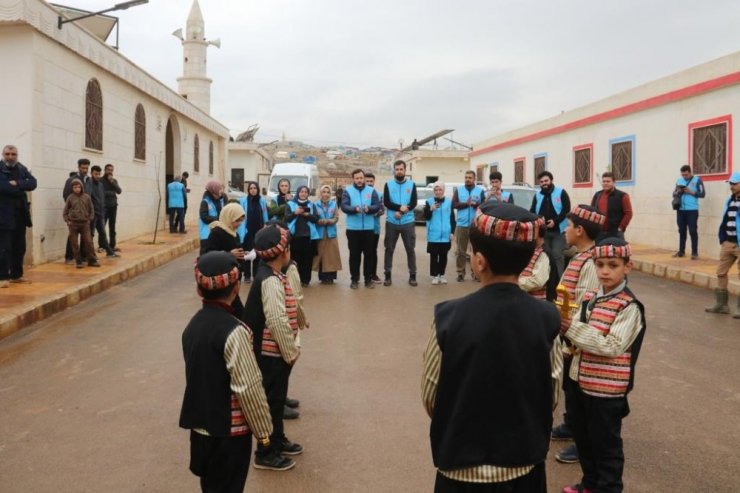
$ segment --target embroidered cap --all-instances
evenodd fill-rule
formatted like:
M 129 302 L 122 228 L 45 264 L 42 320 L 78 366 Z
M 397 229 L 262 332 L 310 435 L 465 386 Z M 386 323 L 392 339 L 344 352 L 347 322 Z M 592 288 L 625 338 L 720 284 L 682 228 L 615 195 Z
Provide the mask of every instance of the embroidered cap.
M 571 214 L 584 220 L 603 226 L 606 221 L 606 217 L 594 208 L 590 206 L 580 205 L 571 210 Z
M 197 259 L 194 269 L 196 283 L 202 289 L 209 291 L 225 288 L 236 283 L 239 277 L 239 269 L 237 260 L 233 255 L 227 252 L 219 251 L 213 251 L 204 254 Z
M 608 237 L 598 242 L 598 243 L 592 250 L 592 259 L 603 258 L 629 258 L 631 255 L 631 249 L 629 244 L 625 241 L 616 237 Z
M 275 225 L 263 227 L 255 236 L 254 245 L 255 252 L 260 258 L 268 261 L 276 258 L 284 252 L 288 247 L 290 240 L 290 235 L 288 230 Z
M 540 225 L 544 224 L 544 220 L 522 208 L 511 204 L 487 202 L 478 209 L 474 223 L 475 228 L 484 235 L 501 240 L 528 243 L 534 242 L 539 236 Z

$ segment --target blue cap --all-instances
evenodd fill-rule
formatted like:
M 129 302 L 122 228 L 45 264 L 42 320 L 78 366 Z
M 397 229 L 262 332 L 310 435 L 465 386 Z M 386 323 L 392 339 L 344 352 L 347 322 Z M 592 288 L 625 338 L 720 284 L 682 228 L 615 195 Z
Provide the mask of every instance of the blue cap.
M 740 171 L 737 171 L 732 173 L 732 174 L 727 181 L 728 183 L 735 184 L 740 183 Z

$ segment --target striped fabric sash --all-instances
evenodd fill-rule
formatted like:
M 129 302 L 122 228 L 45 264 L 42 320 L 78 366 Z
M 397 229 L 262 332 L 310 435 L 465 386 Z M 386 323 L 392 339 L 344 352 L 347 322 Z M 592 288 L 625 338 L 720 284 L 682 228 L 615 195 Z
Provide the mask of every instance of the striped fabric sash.
M 297 302 L 287 277 L 281 272 L 273 272 L 282 282 L 285 294 L 285 308 L 294 340 L 298 333 L 298 313 Z M 263 331 L 262 348 L 261 352 L 262 356 L 282 358 L 278 344 L 268 327 L 264 327 Z
M 529 263 L 526 267 L 521 274 L 522 277 L 531 277 L 536 263 L 544 251 L 542 247 L 537 247 Z M 542 288 L 535 289 L 527 292 L 532 296 L 538 299 L 546 299 L 546 290 L 544 285 Z
M 560 284 L 564 286 L 570 297 L 570 303 L 580 303 L 576 298 L 576 289 L 580 275 L 581 270 L 587 261 L 592 258 L 592 247 L 583 252 L 580 252 L 573 256 L 561 277 Z M 561 318 L 561 333 L 566 332 L 570 325 L 570 319 Z M 563 303 L 563 296 L 559 292 L 557 298 L 558 303 Z
M 623 354 L 616 357 L 608 357 L 595 355 L 582 350 L 579 367 L 578 380 L 580 388 L 587 394 L 597 397 L 621 397 L 627 393 L 632 369 L 632 354 L 630 349 Z M 601 332 L 605 336 L 609 334 L 611 326 L 619 312 L 635 301 L 631 295 L 624 291 L 614 296 L 598 298 L 594 300 L 597 291 L 590 291 L 584 295 L 584 301 L 593 304 L 589 317 L 588 324 Z

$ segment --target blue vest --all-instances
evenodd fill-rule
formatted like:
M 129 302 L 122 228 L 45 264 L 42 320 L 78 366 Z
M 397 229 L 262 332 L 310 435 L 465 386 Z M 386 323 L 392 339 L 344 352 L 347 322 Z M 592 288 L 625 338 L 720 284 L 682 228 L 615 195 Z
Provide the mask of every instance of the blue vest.
M 699 211 L 699 204 L 698 199 L 696 196 L 685 193 L 681 195 L 681 205 L 680 210 L 691 211 Z M 692 178 L 688 181 L 681 177 L 677 180 L 676 184 L 680 186 L 685 186 L 694 192 L 698 192 L 698 186 L 699 180 L 697 176 L 692 176 Z
M 721 217 L 719 229 L 719 234 L 720 242 L 726 241 L 728 236 L 724 233 L 723 228 L 725 220 L 725 215 L 726 217 L 728 211 L 730 202 L 732 202 L 734 198 L 733 194 L 725 203 L 723 213 Z M 740 245 L 740 234 L 736 235 L 736 241 L 739 247 Z M 737 229 L 738 233 L 740 233 L 740 227 Z
M 240 198 L 239 203 L 242 207 L 245 213 L 245 219 L 240 225 L 237 229 L 237 235 L 242 243 L 248 231 L 247 227 L 247 223 L 249 204 L 248 196 Z M 260 197 L 259 204 L 262 212 L 263 224 L 267 223 L 268 220 L 267 205 L 264 197 Z
M 551 196 L 551 201 L 555 210 L 558 215 L 562 212 L 562 202 L 561 198 L 563 189 L 559 187 L 554 187 Z M 541 208 L 542 203 L 544 199 L 544 195 L 540 190 L 536 194 L 536 212 L 538 215 Z M 563 233 L 567 227 L 568 223 L 567 217 L 559 225 L 560 233 Z
M 408 211 L 402 215 L 400 219 L 395 218 L 395 211 L 391 211 L 387 215 L 387 222 L 396 225 L 402 225 L 409 224 L 414 222 L 414 215 L 413 211 L 417 204 L 411 204 L 412 193 L 415 185 L 412 180 L 408 179 L 399 184 L 395 179 L 386 183 L 389 194 L 390 201 L 399 205 L 405 205 L 409 207 Z
M 362 210 L 366 206 L 372 206 L 372 196 L 374 189 L 366 185 L 362 190 L 358 190 L 353 184 L 344 190 L 348 195 L 350 199 L 350 205 L 353 209 L 358 206 Z M 347 214 L 346 226 L 347 230 L 363 230 L 374 231 L 375 223 L 374 218 L 363 213 L 356 213 L 354 214 Z
M 484 191 L 480 186 L 476 186 L 470 191 L 463 185 L 457 188 L 458 201 L 461 203 L 466 203 L 469 197 L 473 197 L 472 206 L 464 209 L 459 209 L 457 213 L 457 225 L 461 227 L 470 227 L 475 217 L 477 207 L 481 204 Z
M 450 198 L 445 198 L 438 209 L 432 211 L 432 217 L 427 222 L 427 241 L 430 243 L 450 243 L 451 225 L 452 203 Z M 430 198 L 425 201 L 430 207 L 435 203 L 435 198 Z
M 320 219 L 333 219 L 335 215 L 337 207 L 336 200 L 330 200 L 326 209 L 323 208 L 321 201 L 314 202 L 314 206 L 316 211 Z M 337 228 L 336 224 L 326 225 L 318 225 L 317 223 L 316 228 L 317 234 L 319 239 L 323 239 L 325 236 L 325 231 L 328 238 L 337 238 Z
M 310 239 L 313 240 L 320 239 L 320 238 L 317 232 L 316 225 L 312 222 L 308 221 L 309 230 L 310 234 Z M 292 236 L 295 234 L 295 225 L 298 217 L 294 217 L 288 224 L 289 230 Z M 291 212 L 295 212 L 299 206 L 298 203 L 291 199 L 287 204 Z M 309 208 L 313 208 L 313 204 L 309 201 L 308 206 Z M 308 210 L 309 214 L 314 211 Z
M 168 208 L 185 208 L 185 188 L 182 183 L 177 181 L 173 181 L 167 185 L 168 195 Z
M 374 233 L 379 236 L 381 229 L 381 223 L 380 216 L 375 214 L 374 219 Z M 378 194 L 379 200 L 381 203 L 381 208 L 385 207 L 382 205 L 383 199 L 383 193 L 375 191 Z M 379 211 L 378 215 L 381 212 Z
M 500 202 L 503 203 L 511 203 L 511 193 L 506 191 L 501 191 L 501 198 Z M 495 198 L 490 192 L 487 201 L 498 202 Z
M 207 240 L 210 234 L 210 229 L 209 224 L 206 224 L 199 216 L 199 234 L 201 240 Z M 206 195 L 202 201 L 205 201 L 208 207 L 208 215 L 214 217 L 218 217 L 218 212 L 215 204 L 210 196 Z M 223 208 L 224 202 L 223 198 L 220 198 L 219 201 L 222 208 Z

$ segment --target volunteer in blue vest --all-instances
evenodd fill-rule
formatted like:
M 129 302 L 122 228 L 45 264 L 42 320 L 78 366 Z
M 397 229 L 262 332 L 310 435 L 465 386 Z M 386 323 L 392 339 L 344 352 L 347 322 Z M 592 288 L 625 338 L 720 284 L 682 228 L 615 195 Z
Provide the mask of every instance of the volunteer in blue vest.
M 565 190 L 553 184 L 553 175 L 548 171 L 543 171 L 538 174 L 537 178 L 540 185 L 540 189 L 533 198 L 530 211 L 545 219 L 547 230 L 544 244 L 544 248 L 554 260 L 558 275 L 562 275 L 564 267 L 564 259 L 565 239 L 563 234 L 568 224 L 566 217 L 571 208 L 568 194 Z
M 380 209 L 374 216 L 375 225 L 374 230 L 374 243 L 372 249 L 371 261 L 372 267 L 372 279 L 374 283 L 378 283 L 382 282 L 377 274 L 377 268 L 378 260 L 377 249 L 379 242 L 381 227 L 381 222 L 380 217 L 385 214 L 385 208 L 383 204 L 383 193 L 378 193 L 379 197 Z M 367 172 L 365 175 L 365 180 L 367 185 L 375 189 L 375 175 L 371 172 Z
M 380 208 L 380 204 L 377 192 L 373 188 L 366 185 L 364 171 L 356 168 L 352 173 L 353 184 L 345 189 L 341 201 L 341 209 L 347 215 L 346 226 L 346 232 L 350 254 L 349 258 L 351 279 L 351 288 L 356 290 L 359 286 L 360 266 L 364 255 L 363 273 L 366 288 L 375 288 L 372 279 L 372 267 L 371 258 L 375 223 L 374 216 Z
M 515 205 L 513 196 L 510 192 L 502 190 L 502 174 L 498 171 L 494 171 L 489 174 L 490 188 L 488 192 L 486 201 L 491 201 L 495 203 L 507 203 Z
M 258 184 L 251 181 L 247 183 L 247 194 L 238 201 L 245 212 L 245 221 L 242 222 L 237 232 L 243 248 L 247 252 L 253 250 L 254 246 L 254 235 L 268 222 L 268 209 L 266 201 L 264 197 L 260 196 Z M 256 274 L 259 263 L 257 257 L 254 261 L 244 260 L 243 271 L 244 281 L 250 284 L 252 276 Z
M 443 182 L 438 182 L 433 185 L 433 196 L 426 200 L 423 213 L 427 223 L 427 251 L 430 255 L 430 273 L 433 285 L 448 284 L 445 276 L 448 254 L 451 248 L 451 242 L 454 236 L 455 222 L 451 199 L 444 196 L 445 186 Z
M 181 182 L 179 178 L 176 178 L 167 185 L 167 196 L 169 215 L 169 233 L 174 234 L 178 225 L 180 229 L 179 232 L 184 234 L 185 228 L 183 218 L 186 199 L 186 193 L 184 185 Z
M 202 254 L 206 251 L 205 246 L 208 240 L 210 233 L 210 223 L 218 220 L 220 213 L 226 202 L 222 192 L 224 187 L 220 182 L 213 180 L 206 183 L 206 190 L 201 201 L 199 209 L 199 225 L 200 253 Z
M 407 263 L 409 274 L 409 284 L 417 287 L 416 272 L 415 243 L 416 239 L 414 215 L 413 211 L 417 203 L 417 193 L 415 184 L 411 179 L 406 177 L 406 162 L 398 159 L 394 164 L 394 179 L 386 183 L 383 194 L 383 204 L 387 210 L 385 237 L 384 243 L 385 247 L 384 272 L 385 273 L 384 286 L 390 286 L 392 282 L 392 267 L 394 250 L 400 235 L 407 257 Z
M 692 175 L 691 166 L 685 165 L 680 168 L 681 176 L 677 181 L 673 196 L 679 196 L 681 204 L 677 212 L 677 222 L 679 233 L 679 248 L 677 252 L 673 254 L 673 257 L 684 257 L 687 238 L 687 228 L 691 239 L 691 259 L 694 260 L 698 259 L 698 227 L 699 205 L 698 198 L 705 198 L 705 190 L 704 185 L 700 177 Z
M 315 225 L 319 218 L 315 211 L 314 205 L 309 200 L 309 188 L 305 185 L 300 185 L 296 191 L 296 196 L 287 203 L 288 207 L 286 211 L 285 220 L 288 226 L 291 237 L 290 247 L 291 251 L 291 259 L 296 262 L 302 286 L 306 287 L 310 285 L 312 263 L 314 251 L 312 241 L 319 239 Z
M 720 262 L 717 268 L 718 287 L 715 292 L 716 302 L 714 306 L 706 308 L 705 311 L 712 313 L 720 313 L 725 314 L 729 313 L 728 298 L 728 275 L 731 268 L 740 258 L 740 239 L 737 228 L 737 216 L 740 209 L 740 172 L 734 172 L 729 179 L 731 195 L 725 202 L 719 230 L 720 252 Z M 740 318 L 740 297 L 732 318 Z M 737 269 L 740 275 L 740 261 Z
M 485 190 L 481 187 L 475 184 L 476 173 L 470 170 L 465 172 L 464 185 L 455 188 L 453 193 L 452 204 L 453 209 L 457 210 L 457 221 L 454 235 L 456 242 L 456 259 L 457 279 L 458 283 L 464 281 L 466 269 L 467 255 L 467 251 L 469 243 L 469 230 L 472 223 L 475 218 L 477 207 L 485 201 Z M 471 276 L 475 277 L 471 267 Z
M 337 277 L 337 271 L 342 270 L 341 260 L 337 236 L 337 223 L 339 219 L 339 212 L 336 200 L 331 198 L 331 186 L 323 185 L 320 189 L 320 198 L 314 204 L 318 219 L 316 229 L 319 240 L 317 244 L 317 253 L 313 260 L 313 270 L 317 271 L 321 284 L 333 284 Z

